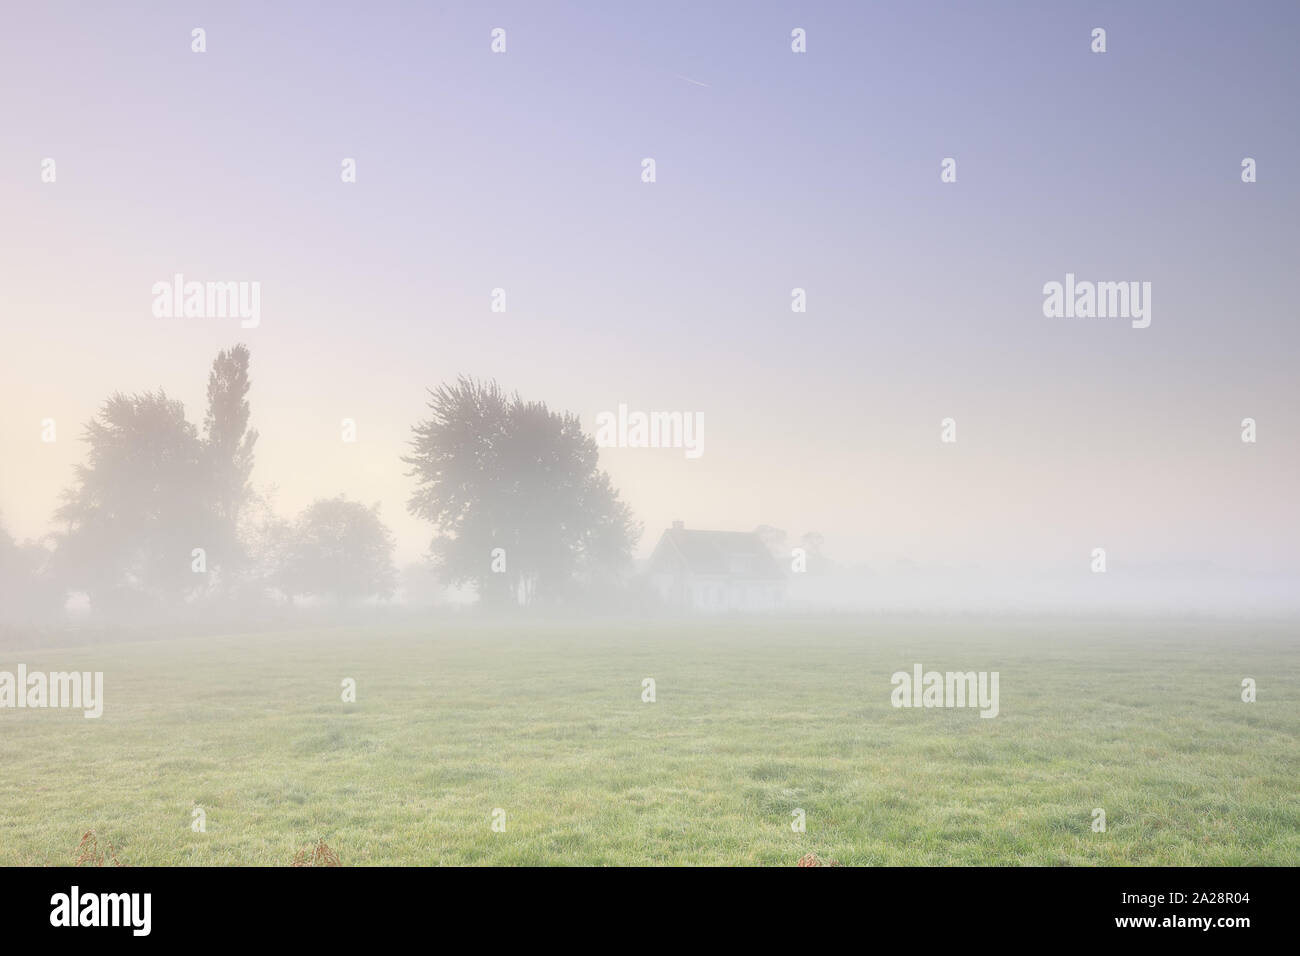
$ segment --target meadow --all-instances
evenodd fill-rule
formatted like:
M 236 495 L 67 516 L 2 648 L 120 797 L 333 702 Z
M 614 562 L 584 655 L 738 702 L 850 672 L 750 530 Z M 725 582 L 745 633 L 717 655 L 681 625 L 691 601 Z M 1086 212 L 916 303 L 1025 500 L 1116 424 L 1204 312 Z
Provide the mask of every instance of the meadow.
M 54 650 L 0 651 L 0 669 L 103 670 L 105 714 L 95 721 L 71 710 L 0 710 L 0 865 L 70 864 L 83 834 L 91 830 L 126 865 L 288 865 L 299 852 L 324 840 L 346 865 L 665 864 L 792 865 L 807 852 L 847 865 L 1293 865 L 1300 861 L 1300 641 L 1296 621 L 915 617 L 733 619 L 710 623 L 489 625 L 465 621 L 98 645 Z M 988 720 L 975 709 L 899 709 L 890 705 L 890 675 L 920 663 L 928 669 L 1000 672 L 1000 713 Z M 1258 681 L 1258 701 L 1240 699 L 1245 676 Z M 356 680 L 356 703 L 342 701 L 343 679 Z M 1105 809 L 1106 832 L 1093 832 L 1093 808 Z M 194 807 L 204 810 L 206 833 L 192 830 Z M 806 833 L 790 828 L 796 808 L 806 813 Z M 645 677 L 655 680 L 656 700 L 642 702 Z M 491 829 L 497 808 L 505 811 L 504 833 Z

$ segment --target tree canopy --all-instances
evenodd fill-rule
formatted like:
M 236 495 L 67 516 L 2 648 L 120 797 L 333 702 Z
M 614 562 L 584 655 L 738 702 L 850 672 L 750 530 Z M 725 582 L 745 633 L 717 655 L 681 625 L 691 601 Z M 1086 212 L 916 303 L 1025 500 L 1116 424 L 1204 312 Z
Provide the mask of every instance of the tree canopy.
M 437 533 L 430 551 L 443 576 L 453 584 L 473 584 L 484 602 L 498 604 L 562 601 L 584 579 L 617 573 L 628 564 L 640 530 L 606 474 L 599 470 L 597 442 L 582 431 L 578 416 L 504 393 L 497 384 L 463 377 L 429 392 L 430 417 L 414 426 L 413 453 L 404 458 L 419 486 L 408 502 L 409 512 L 433 523 Z
M 290 529 L 281 558 L 279 584 L 290 595 L 329 597 L 341 604 L 372 596 L 387 597 L 393 593 L 397 578 L 393 557 L 395 546 L 392 534 L 379 518 L 377 504 L 371 507 L 340 497 L 317 500 L 302 513 Z
M 219 353 L 212 366 L 203 436 L 186 418 L 183 404 L 162 391 L 133 394 L 114 393 L 86 426 L 82 439 L 89 445 L 86 462 L 75 467 L 73 486 L 66 490 L 56 516 L 64 525 L 56 556 L 60 580 L 70 589 L 87 592 L 93 604 L 170 605 L 212 585 L 208 573 L 196 574 L 195 549 L 202 549 L 202 571 L 232 576 L 242 564 L 238 521 L 249 494 L 248 481 L 256 432 L 248 430 L 248 350 L 242 346 Z

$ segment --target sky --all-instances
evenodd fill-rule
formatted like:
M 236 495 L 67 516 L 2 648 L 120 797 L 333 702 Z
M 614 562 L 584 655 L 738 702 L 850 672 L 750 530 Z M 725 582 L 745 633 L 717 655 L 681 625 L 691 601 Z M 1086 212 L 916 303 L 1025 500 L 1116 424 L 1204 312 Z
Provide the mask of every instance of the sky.
M 380 504 L 404 562 L 424 553 L 432 530 L 405 512 L 413 484 L 400 460 L 431 387 L 467 373 L 580 415 L 586 427 L 617 406 L 703 415 L 704 454 L 691 460 L 679 449 L 604 448 L 600 460 L 644 527 L 643 555 L 674 519 L 696 529 L 818 531 L 835 559 L 1001 568 L 1085 567 L 1095 546 L 1132 565 L 1210 564 L 1242 573 L 1300 571 L 1300 377 L 1296 375 L 1300 125 L 1296 3 L 959 3 L 79 4 L 48 2 L 7 11 L 0 41 L 0 519 L 18 538 L 42 535 L 84 449 L 77 435 L 109 393 L 164 388 L 201 423 L 208 366 L 217 351 L 243 341 L 251 348 L 252 421 L 261 433 L 253 479 L 287 516 L 336 493 Z M 1066 277 L 1151 283 L 1151 326 L 1138 330 L 1123 318 L 1045 318 L 1043 285 Z M 151 288 L 179 273 L 196 280 L 260 282 L 261 324 L 245 330 L 236 318 L 156 318 Z M 1256 159 L 1258 181 L 1242 183 L 1242 158 Z M 940 182 L 944 158 L 956 159 L 957 182 Z M 806 289 L 807 312 L 791 312 L 793 288 Z M 506 313 L 491 312 L 492 289 L 506 289 Z M 791 52 L 792 29 L 806 30 L 807 52 Z M 343 158 L 356 159 L 356 183 L 341 182 Z M 1090 51 L 1095 27 L 1106 29 L 1107 52 Z M 191 52 L 193 28 L 206 30 L 206 53 Z M 1244 417 L 1256 419 L 1257 442 L 1241 441 Z M 942 419 L 955 420 L 957 441 L 940 442 Z M 492 53 L 492 29 L 506 30 L 506 53 Z M 56 160 L 56 182 L 41 182 L 43 159 Z M 357 441 L 341 440 L 343 418 L 356 421 Z M 45 418 L 56 420 L 56 441 L 40 440 Z M 645 157 L 655 159 L 656 181 L 641 181 Z

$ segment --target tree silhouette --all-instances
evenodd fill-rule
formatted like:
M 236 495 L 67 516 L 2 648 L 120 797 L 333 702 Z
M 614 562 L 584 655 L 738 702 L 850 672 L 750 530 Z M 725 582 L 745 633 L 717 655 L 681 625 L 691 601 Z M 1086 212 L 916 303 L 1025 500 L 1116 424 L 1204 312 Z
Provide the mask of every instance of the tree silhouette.
M 36 541 L 17 542 L 0 523 L 0 636 L 8 626 L 25 626 L 48 621 L 61 609 L 62 599 L 49 573 L 50 552 L 43 543 Z
M 213 541 L 216 524 L 203 445 L 194 426 L 185 419 L 183 404 L 161 392 L 132 395 L 115 394 L 104 403 L 97 418 L 87 424 L 83 439 L 90 445 L 86 463 L 75 467 L 75 485 L 66 491 L 56 516 L 68 526 L 56 554 L 62 580 L 73 590 L 85 591 L 97 605 L 169 604 L 206 585 L 205 577 L 192 573 L 191 550 Z
M 54 558 L 59 577 L 68 589 L 87 592 L 93 605 L 125 612 L 175 604 L 210 587 L 215 575 L 227 586 L 246 562 L 238 525 L 249 496 L 249 481 L 257 432 L 248 428 L 248 350 L 241 345 L 217 354 L 209 376 L 203 437 L 186 418 L 183 404 L 161 391 L 112 395 L 86 427 L 83 438 L 89 447 L 86 463 L 75 467 L 73 486 L 66 491 L 56 517 L 66 525 Z
M 253 464 L 253 449 L 258 437 L 257 431 L 248 427 L 250 411 L 247 395 L 250 385 L 248 374 L 249 351 L 241 344 L 220 352 L 212 364 L 207 387 L 207 409 L 204 422 L 205 454 L 212 494 L 211 504 L 216 520 L 216 531 L 220 539 L 212 542 L 212 547 L 221 559 L 218 565 L 224 573 L 225 583 L 247 563 L 247 556 L 240 542 L 240 521 L 251 494 L 249 480 Z
M 437 566 L 449 583 L 475 585 L 482 601 L 495 605 L 559 600 L 572 591 L 578 578 L 615 574 L 627 564 L 640 531 L 606 475 L 598 470 L 598 450 L 594 439 L 584 434 L 576 415 L 551 411 L 543 404 L 505 395 L 495 381 L 485 383 L 463 377 L 430 391 L 430 418 L 414 426 L 413 454 L 404 458 L 419 486 L 407 505 L 410 512 L 433 523 L 438 534 L 430 550 Z
M 282 556 L 278 582 L 287 595 L 331 597 L 340 604 L 371 596 L 388 597 L 393 593 L 397 576 L 393 562 L 394 538 L 378 516 L 378 504 L 368 508 L 363 504 L 340 497 L 317 500 L 303 512 L 289 530 Z

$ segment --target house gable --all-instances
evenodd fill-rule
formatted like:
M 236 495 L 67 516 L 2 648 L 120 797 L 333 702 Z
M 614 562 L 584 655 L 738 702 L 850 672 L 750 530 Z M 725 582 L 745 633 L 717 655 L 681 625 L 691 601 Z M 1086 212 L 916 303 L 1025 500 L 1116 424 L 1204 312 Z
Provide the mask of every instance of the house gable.
M 686 609 L 711 611 L 730 610 L 772 610 L 782 602 L 786 578 L 757 533 L 688 530 L 678 523 L 663 533 L 651 557 L 648 569 L 650 577 L 661 597 L 670 604 Z

